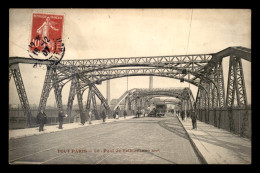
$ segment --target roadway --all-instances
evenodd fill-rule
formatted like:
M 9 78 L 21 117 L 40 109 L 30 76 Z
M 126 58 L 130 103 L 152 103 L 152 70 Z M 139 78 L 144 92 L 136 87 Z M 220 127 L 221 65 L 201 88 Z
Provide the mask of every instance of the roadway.
M 176 116 L 168 113 L 164 118 L 147 117 L 137 118 L 91 126 L 45 134 L 9 140 L 9 163 L 12 164 L 199 164 L 203 163 L 194 149 L 183 127 Z

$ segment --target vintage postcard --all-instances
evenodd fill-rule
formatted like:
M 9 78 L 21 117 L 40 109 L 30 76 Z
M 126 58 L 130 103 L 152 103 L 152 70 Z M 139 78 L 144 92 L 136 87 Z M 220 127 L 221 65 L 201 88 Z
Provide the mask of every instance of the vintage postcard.
M 79 9 L 27 9 L 9 9 L 9 136 L 8 161 L 10 165 L 31 164 L 84 164 L 88 165 L 99 164 L 107 165 L 176 164 L 251 164 L 251 136 L 252 131 L 251 118 L 251 9 Z

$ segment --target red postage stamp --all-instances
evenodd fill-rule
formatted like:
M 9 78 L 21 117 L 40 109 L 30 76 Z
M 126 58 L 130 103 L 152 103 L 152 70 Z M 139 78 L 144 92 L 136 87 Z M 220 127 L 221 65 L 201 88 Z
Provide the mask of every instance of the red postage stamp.
M 62 41 L 63 27 L 64 15 L 49 14 L 45 14 L 33 13 L 32 24 L 31 37 L 29 47 L 29 56 L 32 58 L 44 60 L 51 60 L 60 61 L 62 58 L 64 54 L 65 50 L 64 44 Z

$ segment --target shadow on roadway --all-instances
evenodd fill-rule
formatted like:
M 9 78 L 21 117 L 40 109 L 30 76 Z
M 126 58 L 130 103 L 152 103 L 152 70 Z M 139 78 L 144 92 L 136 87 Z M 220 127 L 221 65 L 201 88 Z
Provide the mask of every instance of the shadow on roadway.
M 184 129 L 180 123 L 174 120 L 177 120 L 175 119 L 166 119 L 168 120 L 163 120 L 158 122 L 159 126 L 160 126 L 165 129 L 171 132 L 172 132 L 180 137 L 184 138 L 188 140 L 189 140 L 189 139 Z

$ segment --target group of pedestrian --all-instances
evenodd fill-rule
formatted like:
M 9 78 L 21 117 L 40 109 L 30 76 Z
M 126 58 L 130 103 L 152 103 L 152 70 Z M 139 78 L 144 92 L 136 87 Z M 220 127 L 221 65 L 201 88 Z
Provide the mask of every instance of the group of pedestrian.
M 114 120 L 115 119 L 119 119 L 119 111 L 115 111 L 113 115 Z M 123 113 L 124 119 L 125 119 L 127 115 L 127 111 L 125 109 Z
M 37 124 L 39 124 L 39 132 L 44 131 L 44 124 L 48 123 L 47 122 L 47 117 L 44 111 L 42 109 L 38 114 L 36 120 Z M 63 111 L 59 111 L 58 116 L 59 127 L 57 128 L 62 129 L 63 129 L 62 124 L 63 126 L 64 117 L 67 117 L 67 114 L 63 114 L 65 113 Z M 104 109 L 101 113 L 101 116 L 103 120 L 103 123 L 105 123 L 107 115 L 106 114 L 106 113 Z M 117 109 L 113 115 L 114 119 L 119 119 L 119 109 Z M 90 110 L 89 113 L 89 124 L 93 124 L 91 122 L 93 111 L 94 110 Z M 125 109 L 123 113 L 124 118 L 126 118 L 127 115 L 127 111 Z M 141 114 L 141 110 L 139 113 Z
M 197 129 L 197 115 L 195 111 L 196 110 L 191 110 L 190 112 L 189 110 L 187 114 L 189 115 L 187 117 L 189 118 L 190 117 L 192 121 L 192 129 Z M 177 116 L 178 116 L 179 112 L 182 120 L 182 121 L 186 121 L 185 111 L 181 110 L 183 111 L 178 112 L 180 111 L 176 111 Z
M 136 114 L 139 119 L 140 117 L 140 116 L 142 113 L 140 109 L 139 108 Z
M 36 123 L 39 124 L 39 132 L 44 131 L 44 130 L 43 127 L 44 129 L 44 124 L 48 123 L 47 122 L 47 117 L 45 113 L 44 113 L 42 109 L 38 114 L 37 116 Z
M 107 116 L 106 113 L 105 109 L 103 109 L 100 115 L 100 116 L 102 119 L 103 123 L 107 122 L 106 121 Z M 92 124 L 92 118 L 95 113 L 94 110 L 90 110 L 89 113 L 89 117 L 88 118 L 89 124 Z
M 118 112 L 114 112 L 113 117 L 114 119 L 118 119 L 119 117 Z
M 198 118 L 196 113 L 194 109 L 193 110 L 187 111 L 187 118 L 191 118 L 192 122 L 192 129 L 197 129 L 197 118 Z M 177 110 L 175 111 L 177 116 L 179 117 L 180 116 L 182 120 L 182 121 L 186 121 L 185 111 L 183 110 Z
M 36 118 L 36 123 L 39 124 L 39 132 L 44 131 L 44 124 L 48 123 L 47 122 L 47 117 L 44 111 L 42 109 L 38 114 Z M 63 129 L 62 124 L 63 126 L 63 121 L 64 117 L 66 117 L 68 116 L 64 114 L 63 111 L 60 111 L 58 115 L 59 127 L 57 128 L 62 129 Z

